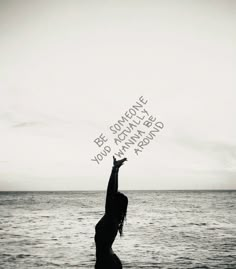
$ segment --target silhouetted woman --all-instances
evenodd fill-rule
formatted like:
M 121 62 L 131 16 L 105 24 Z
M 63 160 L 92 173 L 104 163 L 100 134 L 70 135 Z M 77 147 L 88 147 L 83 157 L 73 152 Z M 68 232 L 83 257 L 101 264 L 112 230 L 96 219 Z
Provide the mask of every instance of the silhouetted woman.
M 96 260 L 95 269 L 122 269 L 122 264 L 120 260 L 116 254 L 112 251 L 112 245 L 119 230 L 120 236 L 122 233 L 123 225 L 127 210 L 128 202 L 128 198 L 123 194 L 118 191 L 118 175 L 119 169 L 127 159 L 125 158 L 118 161 L 113 156 L 113 165 L 111 175 L 108 184 L 106 197 L 105 212 L 104 216 L 100 220 L 96 225 L 95 230 L 96 256 Z

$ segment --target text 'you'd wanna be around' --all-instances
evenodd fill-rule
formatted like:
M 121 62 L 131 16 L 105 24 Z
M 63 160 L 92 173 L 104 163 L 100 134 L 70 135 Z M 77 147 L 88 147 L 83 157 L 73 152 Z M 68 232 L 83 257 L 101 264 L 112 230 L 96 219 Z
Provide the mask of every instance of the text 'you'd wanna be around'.
M 132 150 L 135 155 L 139 155 L 150 143 L 150 142 L 156 138 L 157 134 L 163 129 L 164 125 L 162 121 L 161 121 L 147 110 L 147 106 L 148 100 L 141 95 L 136 102 L 121 116 L 119 120 L 109 127 L 109 134 L 112 138 L 108 139 L 106 134 L 102 133 L 95 139 L 94 138 L 94 143 L 98 146 L 99 150 L 94 156 L 91 160 L 99 165 L 108 155 L 114 155 L 119 158 L 123 158 L 128 151 Z

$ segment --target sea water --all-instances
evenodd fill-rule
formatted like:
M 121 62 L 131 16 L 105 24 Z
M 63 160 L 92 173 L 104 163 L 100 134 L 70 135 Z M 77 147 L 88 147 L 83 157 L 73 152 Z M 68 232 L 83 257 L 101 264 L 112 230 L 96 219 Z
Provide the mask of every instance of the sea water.
M 180 269 L 199 268 L 231 268 L 236 269 L 236 191 L 124 191 L 129 200 L 127 219 L 124 225 L 124 237 L 118 235 L 113 245 L 113 250 L 120 258 L 123 264 L 123 268 L 164 268 L 169 269 L 176 268 Z M 32 269 L 36 268 L 47 269 L 64 268 L 94 268 L 95 258 L 94 229 L 97 222 L 104 215 L 105 192 L 100 191 L 94 192 L 0 192 L 0 269 Z

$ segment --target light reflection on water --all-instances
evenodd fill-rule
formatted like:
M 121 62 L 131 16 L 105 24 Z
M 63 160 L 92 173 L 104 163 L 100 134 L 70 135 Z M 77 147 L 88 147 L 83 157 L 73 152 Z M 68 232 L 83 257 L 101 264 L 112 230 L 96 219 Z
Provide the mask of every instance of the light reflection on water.
M 142 268 L 220 268 L 236 268 L 236 191 L 230 191 L 149 191 L 124 191 L 129 198 L 129 204 L 127 218 L 124 228 L 124 236 L 116 238 L 113 248 L 122 261 L 124 269 L 129 268 L 135 269 Z M 95 258 L 94 229 L 95 225 L 104 212 L 105 192 L 10 192 L 8 193 L 0 193 L 0 268 L 8 269 L 47 268 L 94 268 Z

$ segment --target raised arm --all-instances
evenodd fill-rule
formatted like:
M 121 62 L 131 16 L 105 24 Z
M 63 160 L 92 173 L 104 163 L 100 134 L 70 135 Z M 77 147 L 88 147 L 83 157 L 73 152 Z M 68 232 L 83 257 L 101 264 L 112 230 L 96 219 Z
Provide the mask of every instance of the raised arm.
M 113 165 L 111 173 L 108 184 L 106 196 L 106 201 L 105 210 L 107 214 L 112 208 L 113 200 L 113 199 L 115 195 L 118 191 L 118 175 L 119 169 L 127 159 L 126 158 L 120 159 L 122 160 L 117 161 L 113 155 Z

